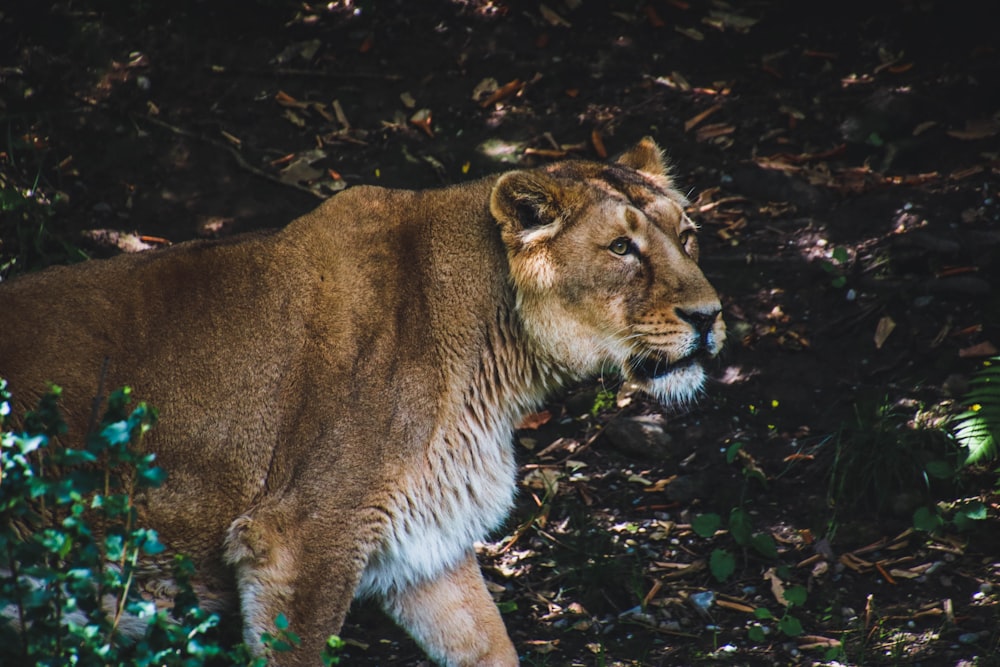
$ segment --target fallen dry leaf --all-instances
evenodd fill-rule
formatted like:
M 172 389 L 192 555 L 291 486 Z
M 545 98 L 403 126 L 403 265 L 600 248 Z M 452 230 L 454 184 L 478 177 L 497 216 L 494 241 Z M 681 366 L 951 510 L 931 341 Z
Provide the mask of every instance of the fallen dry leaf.
M 295 160 L 279 172 L 279 177 L 282 182 L 293 184 L 309 183 L 322 177 L 324 172 L 311 166 L 311 160 L 307 158 L 300 158 Z
M 285 107 L 289 107 L 301 109 L 305 109 L 310 105 L 306 102 L 302 102 L 283 91 L 279 90 L 275 95 L 275 99 L 278 104 Z
M 500 86 L 496 79 L 491 77 L 488 77 L 481 80 L 474 88 L 471 96 L 474 101 L 481 104 L 488 98 L 496 93 Z
M 998 352 L 997 348 L 989 341 L 984 341 L 984 342 L 959 350 L 959 358 L 975 358 L 996 356 Z
M 486 108 L 511 96 L 522 90 L 525 84 L 519 79 L 515 79 L 500 87 L 480 103 L 481 107 Z
M 764 574 L 764 579 L 770 581 L 772 593 L 777 602 L 787 607 L 789 605 L 789 601 L 785 598 L 784 591 L 785 591 L 784 584 L 776 573 L 776 569 L 772 567 L 767 570 Z
M 807 650 L 823 648 L 835 648 L 841 646 L 840 640 L 825 637 L 808 635 L 804 635 L 798 638 L 800 642 L 799 647 L 800 650 Z
M 547 409 L 539 412 L 531 413 L 525 416 L 517 427 L 517 429 L 535 429 L 549 422 L 552 415 Z
M 874 336 L 874 342 L 877 349 L 881 349 L 883 345 L 896 326 L 896 324 L 892 318 L 888 316 L 882 316 L 878 322 Z
M 532 652 L 543 655 L 558 650 L 559 640 L 528 640 L 523 642 L 526 645 L 530 646 Z
M 684 127 L 685 132 L 689 131 L 694 127 L 699 124 L 709 116 L 720 110 L 722 108 L 720 104 L 715 104 L 710 107 L 697 114 L 685 122 Z
M 696 41 L 702 41 L 705 39 L 704 34 L 697 29 L 679 26 L 675 26 L 675 30 L 680 33 L 689 38 Z
M 677 475 L 673 475 L 667 478 L 662 478 L 651 484 L 644 489 L 645 492 L 661 492 L 672 482 L 677 479 Z
M 750 614 L 754 613 L 755 608 L 749 605 L 723 599 L 716 599 L 715 604 L 719 607 Z
M 757 23 L 759 19 L 755 19 L 729 12 L 715 10 L 711 10 L 708 17 L 702 19 L 702 22 L 715 28 L 721 30 L 730 29 L 744 33 Z
M 591 140 L 596 153 L 602 159 L 606 159 L 608 155 L 600 131 L 596 129 L 594 129 L 591 134 Z
M 239 138 L 232 134 L 222 129 L 220 132 L 222 134 L 223 138 L 233 145 L 238 148 L 241 146 L 242 142 Z M 61 163 L 59 167 L 62 167 Z
M 970 120 L 966 122 L 966 126 L 964 130 L 948 130 L 946 133 L 951 137 L 963 140 L 976 140 L 996 136 L 1000 131 L 1000 121 L 989 119 L 983 120 Z
M 551 25 L 553 26 L 568 27 L 566 28 L 572 27 L 572 24 L 545 4 L 541 4 L 539 7 L 539 11 L 544 19 Z
M 301 116 L 297 114 L 290 108 L 286 108 L 282 116 L 284 118 L 289 121 L 296 126 L 300 128 L 306 126 L 306 121 Z
M 541 157 L 560 159 L 564 157 L 568 154 L 567 151 L 560 149 L 550 149 L 528 147 L 524 149 L 524 155 L 535 155 Z
M 432 113 L 429 109 L 421 109 L 414 113 L 409 120 L 410 123 L 425 132 L 429 137 L 433 138 L 434 135 L 431 127 L 432 117 Z
M 335 115 L 338 121 L 345 130 L 350 130 L 351 126 L 347 118 L 339 101 L 335 99 L 331 104 Z
M 702 126 L 696 132 L 696 140 L 700 142 L 710 139 L 731 134 L 735 132 L 735 126 L 719 123 Z

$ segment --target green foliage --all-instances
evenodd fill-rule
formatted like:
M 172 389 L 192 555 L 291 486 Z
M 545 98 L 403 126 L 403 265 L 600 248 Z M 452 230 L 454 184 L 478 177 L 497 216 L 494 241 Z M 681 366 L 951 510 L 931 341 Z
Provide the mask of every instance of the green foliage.
M 831 276 L 830 285 L 836 288 L 841 288 L 845 287 L 847 282 L 846 271 L 850 256 L 845 247 L 835 247 L 832 252 L 830 260 L 820 260 L 820 266 Z
M 31 186 L 17 187 L 0 172 L 0 277 L 43 267 L 53 264 L 62 264 L 84 260 L 89 257 L 73 240 L 55 231 L 51 223 L 54 216 L 54 206 L 62 195 L 56 194 L 50 199 L 38 189 L 38 176 Z M 16 146 L 9 149 L 14 152 Z
M 931 534 L 939 533 L 945 526 L 950 526 L 961 532 L 967 532 L 976 528 L 980 522 L 987 519 L 987 512 L 985 504 L 978 500 L 965 500 L 953 503 L 949 506 L 942 504 L 933 508 L 927 507 L 918 508 L 913 515 L 913 526 L 918 530 Z
M 711 538 L 721 525 L 721 518 L 718 514 L 712 513 L 707 513 L 694 517 L 691 524 L 695 533 L 704 538 Z
M 970 390 L 966 393 L 961 403 L 967 409 L 952 420 L 952 431 L 956 440 L 966 451 L 966 464 L 995 460 L 1000 452 L 1000 372 L 1000 357 L 993 357 L 970 379 Z
M 710 570 L 715 578 L 720 582 L 726 581 L 735 571 L 735 558 L 733 554 L 727 550 L 719 548 L 715 548 L 711 554 L 709 564 Z
M 156 421 L 156 411 L 142 402 L 129 411 L 130 390 L 126 388 L 112 393 L 103 419 L 78 450 L 55 443 L 67 431 L 58 409 L 59 387 L 53 387 L 35 409 L 24 416 L 21 430 L 14 429 L 6 383 L 0 379 L 0 408 L 2 481 L 0 495 L 0 664 L 74 665 L 251 665 L 263 667 L 267 659 L 252 656 L 244 645 L 231 645 L 220 636 L 218 615 L 201 609 L 190 583 L 195 568 L 185 556 L 173 557 L 173 598 L 157 604 L 139 594 L 137 575 L 154 563 L 163 568 L 165 548 L 155 531 L 139 525 L 136 501 L 146 489 L 158 487 L 166 478 L 166 472 L 155 465 L 155 455 L 141 452 L 140 441 Z M 290 650 L 299 641 L 283 616 L 278 616 L 275 634 L 261 637 L 267 652 Z M 333 636 L 324 652 L 324 665 L 338 664 L 341 641 Z
M 921 426 L 916 418 L 917 406 L 901 404 L 890 404 L 884 401 L 859 402 L 854 405 L 854 423 L 843 427 L 833 440 L 834 448 L 829 476 L 828 501 L 837 511 L 861 508 L 877 511 L 887 509 L 895 499 L 907 495 L 920 499 L 929 497 L 935 484 L 941 490 L 943 484 L 951 484 L 961 464 L 963 454 L 952 438 L 941 429 Z
M 729 517 L 729 532 L 736 544 L 745 549 L 752 549 L 768 559 L 778 558 L 777 548 L 772 537 L 766 533 L 754 533 L 748 512 L 739 507 L 731 509 Z M 735 557 L 729 550 L 722 548 L 715 548 L 710 556 L 709 567 L 714 577 L 721 582 L 726 581 L 735 571 Z M 713 537 L 722 523 L 722 518 L 716 513 L 706 513 L 692 518 L 692 530 L 701 537 L 707 539 Z
M 591 408 L 591 416 L 595 417 L 600 413 L 606 410 L 612 409 L 616 407 L 616 393 L 606 388 L 601 388 L 595 397 L 594 402 Z

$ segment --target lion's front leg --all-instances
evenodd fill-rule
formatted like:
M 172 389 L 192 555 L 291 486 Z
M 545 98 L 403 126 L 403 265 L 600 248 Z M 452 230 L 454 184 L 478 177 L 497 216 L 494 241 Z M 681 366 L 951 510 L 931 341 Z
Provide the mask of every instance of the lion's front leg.
M 261 634 L 275 632 L 275 619 L 281 614 L 289 620 L 289 629 L 300 637 L 302 643 L 293 652 L 271 655 L 271 661 L 285 667 L 320 664 L 320 655 L 328 637 L 339 632 L 352 601 L 367 555 L 368 533 L 376 531 L 378 526 L 366 524 L 361 513 L 352 514 L 350 520 L 337 521 L 335 516 L 305 518 L 300 514 L 259 508 L 232 523 L 226 541 L 226 559 L 235 569 L 243 622 L 244 641 L 258 654 L 262 653 Z
M 443 665 L 451 666 L 506 667 L 520 664 L 517 653 L 507 633 L 498 609 L 487 589 L 474 554 L 470 551 L 461 562 L 432 580 L 387 594 L 383 602 L 386 612 L 414 637 L 430 656 Z

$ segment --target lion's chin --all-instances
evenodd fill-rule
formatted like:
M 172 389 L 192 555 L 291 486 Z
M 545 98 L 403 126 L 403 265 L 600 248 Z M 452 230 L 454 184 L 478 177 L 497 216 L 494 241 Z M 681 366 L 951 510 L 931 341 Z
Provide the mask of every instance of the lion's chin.
M 670 365 L 663 359 L 650 358 L 639 364 L 631 366 L 626 378 L 631 381 L 641 390 L 665 405 L 681 404 L 690 402 L 701 392 L 705 382 L 706 374 L 698 359 L 691 357 Z

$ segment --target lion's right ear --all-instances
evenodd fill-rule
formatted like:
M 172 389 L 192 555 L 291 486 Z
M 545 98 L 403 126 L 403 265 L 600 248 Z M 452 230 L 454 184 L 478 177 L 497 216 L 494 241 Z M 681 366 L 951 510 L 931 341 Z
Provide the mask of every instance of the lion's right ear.
M 666 165 L 662 149 L 658 146 L 653 138 L 645 135 L 637 144 L 620 155 L 615 161 L 624 166 L 656 176 L 669 176 L 669 171 Z
M 501 228 L 502 236 L 509 247 L 528 246 L 547 240 L 556 234 L 560 226 L 563 212 L 562 200 L 562 189 L 555 179 L 546 174 L 536 171 L 514 171 L 503 174 L 498 180 L 491 194 L 490 209 Z

